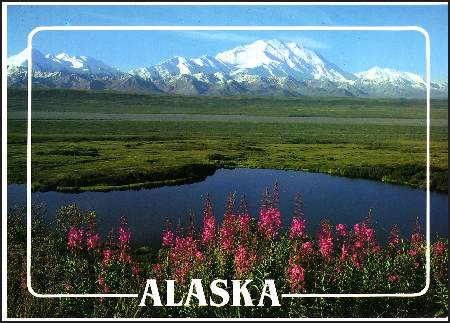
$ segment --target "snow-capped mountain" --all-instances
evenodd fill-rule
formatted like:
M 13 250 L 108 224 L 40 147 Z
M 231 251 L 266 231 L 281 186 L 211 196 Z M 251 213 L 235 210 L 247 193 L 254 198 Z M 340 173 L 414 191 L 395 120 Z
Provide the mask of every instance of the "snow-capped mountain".
M 33 83 L 40 86 L 54 88 L 99 89 L 115 89 L 151 91 L 159 91 L 151 83 L 138 80 L 130 74 L 121 72 L 117 69 L 106 64 L 101 61 L 89 56 L 75 56 L 64 53 L 54 55 L 50 54 L 45 55 L 33 48 L 32 51 L 32 57 Z M 28 54 L 27 48 L 18 54 L 8 58 L 8 85 L 17 86 L 26 86 L 27 82 Z
M 292 42 L 286 43 L 273 39 L 268 41 L 259 40 L 251 44 L 237 47 L 231 50 L 217 54 L 215 58 L 220 61 L 225 62 L 236 67 L 232 74 L 240 73 L 270 77 L 291 77 L 300 80 L 307 80 L 316 79 L 342 82 L 353 77 L 349 74 L 344 72 L 336 66 L 328 62 L 311 50 L 301 47 Z
M 382 68 L 375 66 L 369 70 L 355 74 L 362 82 L 384 84 L 382 83 L 387 83 L 394 84 L 399 86 L 403 86 L 407 85 L 420 88 L 426 86 L 426 82 L 419 76 L 415 74 L 408 72 L 402 72 L 387 68 Z
M 91 57 L 83 56 L 73 56 L 63 53 L 56 55 L 49 54 L 44 55 L 33 48 L 33 82 L 42 86 L 73 88 L 116 89 L 177 93 L 190 95 L 207 94 L 227 95 L 234 94 L 263 95 L 310 95 L 384 97 L 425 97 L 426 82 L 419 76 L 413 73 L 396 71 L 388 68 L 374 67 L 367 71 L 354 74 L 344 71 L 315 52 L 292 42 L 283 42 L 275 39 L 266 41 L 260 40 L 219 53 L 215 57 L 204 55 L 198 58 L 188 58 L 177 56 L 150 67 L 135 68 L 126 74 Z M 27 52 L 25 51 L 8 58 L 8 85 L 25 85 L 26 81 Z M 432 96 L 437 97 L 448 97 L 448 83 L 432 83 Z
M 77 74 L 106 75 L 112 76 L 122 74 L 120 71 L 92 57 L 84 56 L 75 56 L 64 53 L 62 53 L 55 55 L 50 54 L 44 55 L 36 49 L 32 49 L 32 53 L 33 71 L 50 72 L 63 72 Z M 26 49 L 16 55 L 12 56 L 8 59 L 8 66 L 27 67 L 28 61 L 28 53 Z

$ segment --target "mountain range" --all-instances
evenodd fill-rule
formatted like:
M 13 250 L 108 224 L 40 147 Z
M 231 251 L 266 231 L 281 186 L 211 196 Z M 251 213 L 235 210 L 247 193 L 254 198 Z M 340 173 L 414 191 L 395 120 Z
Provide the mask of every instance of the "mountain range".
M 424 98 L 426 93 L 426 83 L 419 75 L 376 66 L 366 71 L 354 74 L 346 72 L 314 51 L 292 42 L 284 42 L 275 39 L 266 41 L 262 40 L 219 53 L 213 57 L 206 55 L 196 58 L 188 58 L 177 56 L 153 66 L 133 69 L 127 72 L 123 72 L 92 57 L 86 56 L 75 56 L 64 53 L 44 55 L 36 49 L 32 50 L 33 73 L 32 80 L 34 85 L 51 88 L 93 89 L 98 90 L 106 89 L 174 93 L 188 95 L 247 95 L 326 96 L 385 97 Z M 8 58 L 8 86 L 26 86 L 28 57 L 26 49 L 20 53 Z M 435 98 L 448 98 L 448 82 L 438 83 L 432 82 L 431 87 L 431 95 Z

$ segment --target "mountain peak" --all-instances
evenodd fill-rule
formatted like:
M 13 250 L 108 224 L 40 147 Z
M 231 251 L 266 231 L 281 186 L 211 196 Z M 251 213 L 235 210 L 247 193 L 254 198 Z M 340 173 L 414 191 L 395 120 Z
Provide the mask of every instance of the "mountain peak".
M 121 74 L 118 70 L 94 58 L 86 56 L 76 56 L 68 54 L 64 52 L 55 55 L 49 54 L 44 55 L 39 50 L 32 48 L 32 55 L 33 71 L 58 72 L 66 72 L 78 74 L 83 73 L 112 75 Z M 17 66 L 26 67 L 28 63 L 28 53 L 27 48 L 17 54 L 8 58 L 8 66 Z
M 407 85 L 416 88 L 420 88 L 425 87 L 426 83 L 421 76 L 410 72 L 401 72 L 397 70 L 391 68 L 375 66 L 374 67 L 366 71 L 354 74 L 362 81 L 365 82 L 370 82 L 376 84 L 382 84 L 384 85 L 389 84 L 395 86 L 403 86 Z
M 27 66 L 28 58 L 28 48 L 26 48 L 22 50 L 22 51 L 15 55 L 13 55 L 7 58 L 7 65 L 12 66 L 21 66 L 25 67 Z M 38 50 L 34 48 L 32 48 L 32 55 L 33 60 L 37 60 L 44 57 L 44 55 Z
M 346 95 L 385 97 L 423 97 L 427 85 L 420 76 L 413 73 L 398 71 L 392 68 L 375 66 L 363 72 L 354 74 L 346 73 L 314 51 L 296 43 L 274 39 L 256 41 L 219 53 L 214 57 L 205 55 L 195 58 L 177 56 L 150 67 L 133 69 L 127 74 L 119 71 L 90 56 L 76 56 L 64 52 L 44 55 L 36 49 L 32 50 L 33 70 L 37 83 L 57 87 L 62 84 L 67 85 L 68 76 L 73 87 L 90 86 L 86 81 L 91 80 L 96 87 L 100 83 L 106 88 L 133 88 L 137 85 L 138 89 L 186 94 L 225 94 L 318 95 Z M 29 52 L 25 49 L 18 54 L 8 58 L 8 84 L 26 84 L 26 69 Z M 447 96 L 448 83 L 436 84 L 432 82 L 431 87 L 440 97 Z M 124 78 L 130 81 L 123 83 Z

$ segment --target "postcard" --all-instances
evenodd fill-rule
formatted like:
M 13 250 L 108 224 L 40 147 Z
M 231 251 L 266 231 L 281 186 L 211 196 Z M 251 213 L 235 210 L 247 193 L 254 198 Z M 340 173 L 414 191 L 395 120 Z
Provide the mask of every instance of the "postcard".
M 440 3 L 200 3 L 9 3 L 2 4 L 3 28 L 2 180 L 3 242 L 3 316 L 4 320 L 33 318 L 72 319 L 243 319 L 421 319 L 445 319 L 448 315 L 448 3 Z

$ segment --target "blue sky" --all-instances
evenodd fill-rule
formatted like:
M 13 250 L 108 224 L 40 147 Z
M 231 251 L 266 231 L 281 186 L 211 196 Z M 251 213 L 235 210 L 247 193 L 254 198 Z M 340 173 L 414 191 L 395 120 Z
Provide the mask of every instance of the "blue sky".
M 306 32 L 282 31 L 139 31 L 45 31 L 36 35 L 32 45 L 44 53 L 64 53 L 92 56 L 123 70 L 156 64 L 174 56 L 196 57 L 206 54 L 213 56 L 219 52 L 260 39 L 277 39 L 296 42 L 314 50 L 346 71 L 359 72 L 377 65 L 416 73 L 425 77 L 425 44 L 423 35 L 412 31 L 402 32 L 382 31 L 310 31 Z M 207 6 L 203 5 L 189 6 L 119 6 L 115 5 L 103 6 L 15 6 L 9 5 L 8 10 L 8 56 L 18 53 L 26 47 L 27 35 L 36 26 L 69 25 L 255 25 L 275 25 L 359 26 L 400 26 L 410 25 L 421 26 L 429 32 L 431 41 L 431 76 L 434 81 L 448 80 L 448 6 L 304 6 Z

